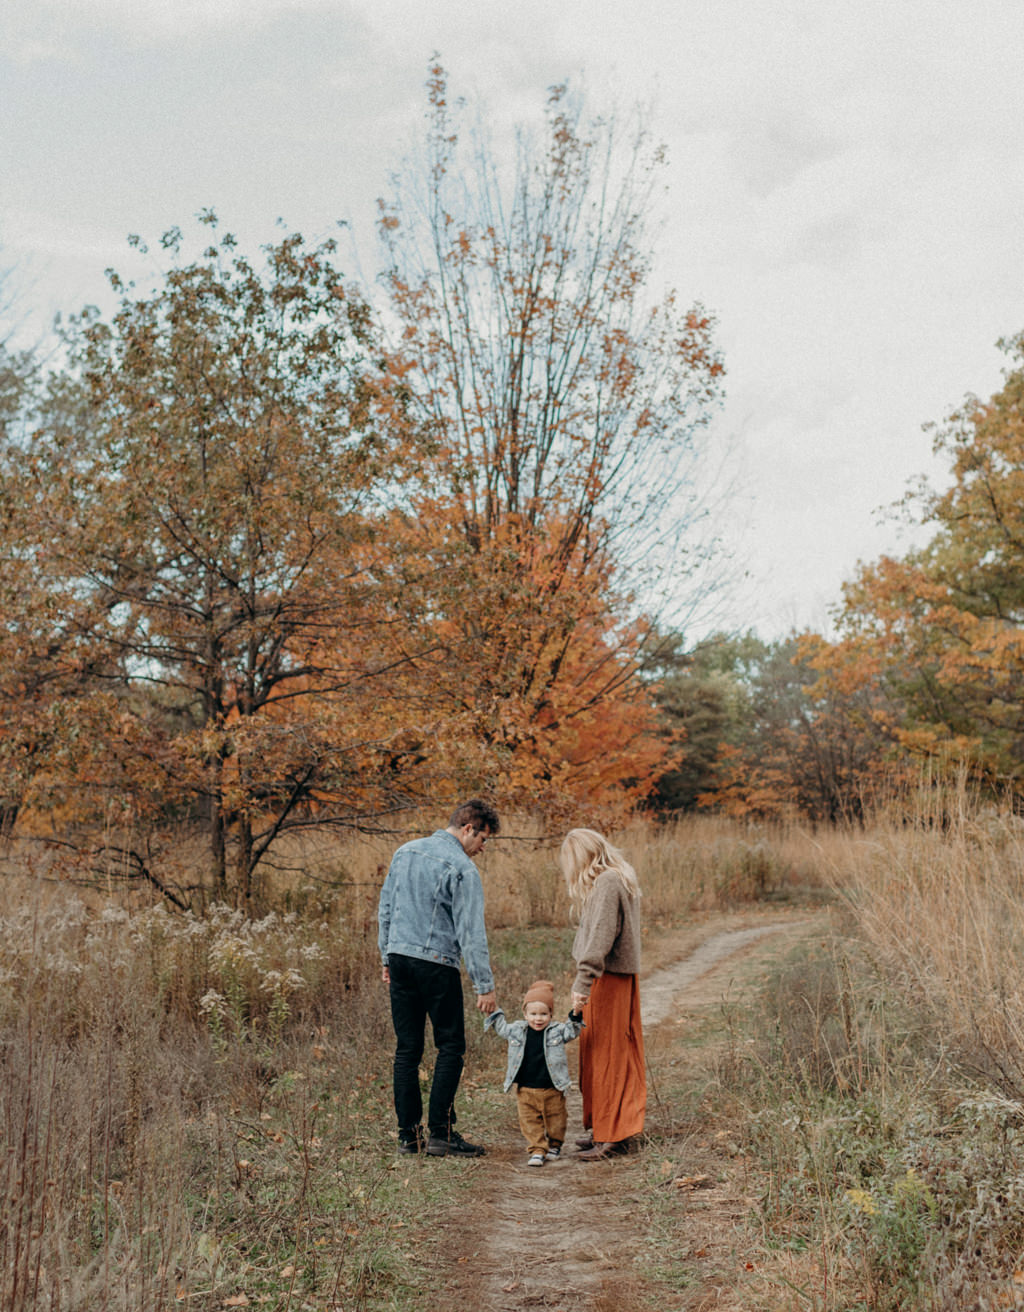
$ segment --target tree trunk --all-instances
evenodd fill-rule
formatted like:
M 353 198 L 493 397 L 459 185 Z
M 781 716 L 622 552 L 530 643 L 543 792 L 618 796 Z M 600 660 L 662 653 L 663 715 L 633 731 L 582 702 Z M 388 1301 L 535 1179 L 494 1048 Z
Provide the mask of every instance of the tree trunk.
M 252 907 L 254 894 L 253 836 L 251 823 L 247 816 L 239 816 L 236 828 L 237 839 L 236 866 L 236 898 L 239 906 L 247 910 Z

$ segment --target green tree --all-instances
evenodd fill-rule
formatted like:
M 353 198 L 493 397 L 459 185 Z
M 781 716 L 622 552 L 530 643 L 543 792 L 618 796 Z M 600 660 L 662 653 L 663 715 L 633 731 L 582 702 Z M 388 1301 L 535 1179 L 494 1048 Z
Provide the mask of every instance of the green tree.
M 672 635 L 655 644 L 645 667 L 646 676 L 654 680 L 655 695 L 665 730 L 673 746 L 667 769 L 660 776 L 649 801 L 655 811 L 688 811 L 697 807 L 702 797 L 714 792 L 721 782 L 722 749 L 741 743 L 751 722 L 748 667 L 753 655 L 763 647 L 753 634 L 735 636 L 720 633 L 712 635 L 688 652 L 680 635 Z

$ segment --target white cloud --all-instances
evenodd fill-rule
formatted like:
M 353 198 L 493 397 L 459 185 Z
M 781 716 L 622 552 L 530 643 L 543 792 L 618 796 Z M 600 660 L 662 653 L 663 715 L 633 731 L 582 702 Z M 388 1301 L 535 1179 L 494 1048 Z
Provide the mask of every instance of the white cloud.
M 593 105 L 653 100 L 656 130 L 669 146 L 662 261 L 657 276 L 719 315 L 729 398 L 718 426 L 739 438 L 747 495 L 733 540 L 748 551 L 755 599 L 744 611 L 777 626 L 832 599 L 857 560 L 896 546 L 895 528 L 875 522 L 874 510 L 898 498 L 908 477 L 932 466 L 922 423 L 939 418 L 969 389 L 985 395 L 1001 383 L 996 337 L 1024 328 L 1024 83 L 1018 68 L 1024 25 L 1021 0 L 860 0 L 634 0 L 522 0 L 513 8 L 479 0 L 9 0 L 4 11 L 6 136 L 0 143 L 0 236 L 7 254 L 42 270 L 37 284 L 72 310 L 101 290 L 103 266 L 126 267 L 125 233 L 153 236 L 207 204 L 251 242 L 270 240 L 278 214 L 311 236 L 329 229 L 336 216 L 352 217 L 370 273 L 373 202 L 405 149 L 422 131 L 427 61 L 436 49 L 451 73 L 452 93 L 484 96 L 499 127 L 538 113 L 549 84 L 583 72 Z
M 30 6 L 13 1 L 4 7 L 21 14 L 21 27 L 45 31 L 81 31 L 101 29 L 132 39 L 142 36 L 163 37 L 180 36 L 193 31 L 207 31 L 269 21 L 281 15 L 297 15 L 339 7 L 336 0 L 34 0 Z

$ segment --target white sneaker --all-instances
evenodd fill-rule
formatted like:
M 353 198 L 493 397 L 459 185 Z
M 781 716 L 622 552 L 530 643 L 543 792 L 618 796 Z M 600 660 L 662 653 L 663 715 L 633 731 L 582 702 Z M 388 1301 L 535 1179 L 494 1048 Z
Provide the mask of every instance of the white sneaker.
M 544 1154 L 538 1152 L 533 1154 L 529 1157 L 527 1165 L 531 1167 L 543 1167 L 545 1160 Z
M 560 1159 L 561 1153 L 561 1146 L 553 1146 L 548 1148 L 545 1154 L 545 1159 L 548 1161 L 555 1161 Z

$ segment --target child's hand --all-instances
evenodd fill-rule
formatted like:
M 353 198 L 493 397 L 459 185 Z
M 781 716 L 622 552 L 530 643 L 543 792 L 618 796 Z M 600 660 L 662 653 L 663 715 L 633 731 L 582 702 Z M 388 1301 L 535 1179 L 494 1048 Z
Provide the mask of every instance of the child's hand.
M 588 1001 L 588 996 L 580 993 L 573 992 L 571 996 L 572 1000 L 572 1010 L 578 1013 Z

